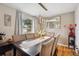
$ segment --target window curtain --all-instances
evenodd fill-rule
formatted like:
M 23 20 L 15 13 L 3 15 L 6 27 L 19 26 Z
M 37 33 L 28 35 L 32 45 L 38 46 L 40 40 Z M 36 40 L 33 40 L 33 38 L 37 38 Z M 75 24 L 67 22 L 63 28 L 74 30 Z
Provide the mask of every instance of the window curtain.
M 15 25 L 15 35 L 19 35 L 22 34 L 22 12 L 17 10 L 16 12 L 16 16 Z

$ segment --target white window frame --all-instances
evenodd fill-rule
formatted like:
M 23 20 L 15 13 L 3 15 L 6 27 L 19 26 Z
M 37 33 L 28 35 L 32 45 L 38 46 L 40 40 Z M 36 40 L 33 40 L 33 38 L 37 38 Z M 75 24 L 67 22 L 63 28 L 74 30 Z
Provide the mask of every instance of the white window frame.
M 23 22 L 22 22 L 22 34 L 26 34 L 26 33 L 34 33 L 34 19 L 28 18 L 27 19 L 30 19 L 32 21 L 32 27 L 30 32 L 25 32 L 25 33 L 23 33 Z M 22 21 L 24 21 L 22 20 Z

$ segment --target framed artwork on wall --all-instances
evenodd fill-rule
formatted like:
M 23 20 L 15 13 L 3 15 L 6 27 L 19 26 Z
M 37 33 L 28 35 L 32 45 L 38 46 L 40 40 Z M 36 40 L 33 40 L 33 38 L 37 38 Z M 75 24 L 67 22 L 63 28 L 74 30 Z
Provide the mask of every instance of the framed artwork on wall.
M 11 15 L 5 14 L 4 15 L 4 26 L 11 26 Z
M 61 28 L 61 17 L 59 16 L 60 17 L 56 17 L 52 19 L 48 20 L 46 20 L 47 26 L 45 26 L 49 29 L 57 29 Z

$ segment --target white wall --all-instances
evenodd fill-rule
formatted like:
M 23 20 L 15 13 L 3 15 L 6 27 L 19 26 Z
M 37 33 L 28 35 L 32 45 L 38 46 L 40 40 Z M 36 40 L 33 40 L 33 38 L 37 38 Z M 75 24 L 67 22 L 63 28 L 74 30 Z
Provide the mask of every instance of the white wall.
M 68 13 L 60 15 L 61 17 L 61 27 L 62 29 L 64 25 L 74 24 L 75 23 L 74 20 L 74 12 L 69 12 L 71 13 Z
M 75 23 L 77 24 L 75 32 L 76 40 L 75 39 L 76 44 L 76 48 L 78 48 L 79 50 L 79 4 L 77 8 L 75 11 Z
M 4 5 L 0 5 L 0 32 L 4 32 L 8 35 L 13 35 L 14 33 L 15 21 L 16 14 L 16 10 L 5 6 Z M 4 14 L 12 15 L 11 16 L 11 26 L 4 26 Z

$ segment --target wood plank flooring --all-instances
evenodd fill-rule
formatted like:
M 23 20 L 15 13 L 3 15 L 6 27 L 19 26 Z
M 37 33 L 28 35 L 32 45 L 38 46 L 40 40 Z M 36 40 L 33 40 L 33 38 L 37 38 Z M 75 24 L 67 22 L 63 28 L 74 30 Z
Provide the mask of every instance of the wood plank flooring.
M 59 46 L 58 44 L 56 52 L 57 57 L 58 56 L 74 56 L 74 50 L 64 46 Z

